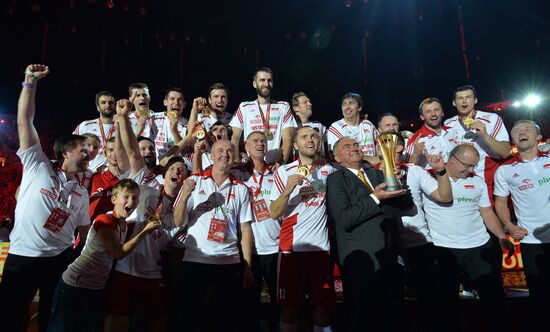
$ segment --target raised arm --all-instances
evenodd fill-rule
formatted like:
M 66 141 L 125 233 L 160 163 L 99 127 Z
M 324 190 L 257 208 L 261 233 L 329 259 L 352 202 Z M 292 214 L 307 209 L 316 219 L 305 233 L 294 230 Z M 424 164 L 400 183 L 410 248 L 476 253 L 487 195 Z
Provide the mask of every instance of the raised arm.
M 191 178 L 187 178 L 189 179 L 184 180 L 182 187 L 179 192 L 175 202 L 174 210 L 173 215 L 174 219 L 174 223 L 176 227 L 180 227 L 186 223 L 187 217 L 187 213 L 186 208 L 187 202 L 197 183 Z
M 503 141 L 499 141 L 497 140 L 487 133 L 487 130 L 485 124 L 479 120 L 475 120 L 471 127 L 472 128 L 477 130 L 480 138 L 485 142 L 490 151 L 492 155 L 495 155 L 502 159 L 508 158 L 510 155 L 511 146 L 509 142 Z
M 20 142 L 20 150 L 24 151 L 33 145 L 39 142 L 39 136 L 33 124 L 35 113 L 35 100 L 37 84 L 39 80 L 49 74 L 49 70 L 48 66 L 37 64 L 31 64 L 26 68 L 24 81 L 18 103 L 18 113 L 17 118 L 19 142 Z
M 114 144 L 115 151 L 115 155 L 117 159 L 117 165 L 119 174 L 123 174 L 127 172 L 130 168 L 128 156 L 127 155 L 122 142 L 120 130 L 120 126 L 117 119 L 113 124 L 115 127 L 115 146 Z
M 139 151 L 139 146 L 136 138 L 133 132 L 128 115 L 131 110 L 136 95 L 135 91 L 130 100 L 123 99 L 118 101 L 116 105 L 117 116 L 119 117 L 120 135 L 121 140 L 129 160 L 131 172 L 131 176 L 135 175 L 145 166 L 145 162 Z

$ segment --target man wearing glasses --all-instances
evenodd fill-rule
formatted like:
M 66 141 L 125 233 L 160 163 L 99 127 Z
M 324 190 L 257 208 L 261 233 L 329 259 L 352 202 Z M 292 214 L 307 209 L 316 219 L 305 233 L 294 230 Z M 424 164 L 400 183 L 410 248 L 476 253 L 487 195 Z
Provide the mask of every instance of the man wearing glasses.
M 513 253 L 513 245 L 506 237 L 503 228 L 493 210 L 489 198 L 487 186 L 481 177 L 474 175 L 474 169 L 479 162 L 480 154 L 472 145 L 462 144 L 452 150 L 445 168 L 450 180 L 453 199 L 452 203 L 437 203 L 424 193 L 424 205 L 425 215 L 435 248 L 438 265 L 437 279 L 440 284 L 438 304 L 441 311 L 440 316 L 448 331 L 459 331 L 460 327 L 457 315 L 460 277 L 461 272 L 478 292 L 487 322 L 488 330 L 503 329 L 501 315 L 506 312 L 504 292 L 500 273 L 499 252 L 493 247 L 488 230 L 498 238 L 501 247 Z

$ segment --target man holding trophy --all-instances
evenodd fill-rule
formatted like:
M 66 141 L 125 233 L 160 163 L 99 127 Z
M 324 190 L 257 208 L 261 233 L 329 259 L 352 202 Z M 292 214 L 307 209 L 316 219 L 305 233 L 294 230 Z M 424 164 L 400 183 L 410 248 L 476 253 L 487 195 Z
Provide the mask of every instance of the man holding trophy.
M 384 156 L 384 172 L 371 168 L 365 169 L 363 165 L 363 153 L 358 142 L 348 137 L 343 137 L 334 144 L 334 159 L 341 164 L 342 168 L 327 178 L 327 204 L 334 223 L 338 257 L 338 262 L 342 272 L 346 310 L 348 314 L 348 331 L 377 331 L 382 330 L 401 331 L 400 307 L 403 294 L 402 280 L 397 258 L 398 253 L 396 240 L 398 220 L 396 210 L 407 210 L 410 206 L 410 198 L 406 190 L 401 188 L 401 184 L 394 173 L 397 134 L 387 133 L 379 137 L 380 147 Z

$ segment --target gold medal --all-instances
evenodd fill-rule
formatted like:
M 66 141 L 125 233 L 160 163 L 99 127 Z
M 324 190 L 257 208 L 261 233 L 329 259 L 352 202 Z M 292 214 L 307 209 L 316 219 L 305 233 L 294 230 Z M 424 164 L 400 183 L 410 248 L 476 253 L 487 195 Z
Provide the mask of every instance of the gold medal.
M 270 140 L 273 139 L 273 136 L 270 130 L 269 129 L 265 129 L 263 132 L 266 137 L 266 139 Z
M 474 119 L 470 117 L 467 117 L 463 122 L 466 127 L 469 128 L 473 125 L 474 121 Z
M 166 113 L 168 118 L 175 120 L 177 120 L 178 116 L 177 112 L 173 111 L 169 111 Z
M 140 117 L 148 118 L 149 116 L 149 111 L 147 110 L 139 110 L 138 113 Z
M 310 172 L 308 167 L 303 165 L 298 167 L 298 173 L 306 178 L 310 175 Z
M 153 214 L 152 214 L 147 217 L 146 223 L 156 222 L 160 221 L 160 219 L 157 215 Z
M 203 116 L 207 116 L 207 117 L 209 116 L 211 111 L 211 107 L 209 105 L 205 105 L 201 113 L 202 113 Z
M 206 134 L 204 130 L 202 129 L 198 130 L 195 134 L 196 138 L 199 140 L 205 139 L 204 138 Z

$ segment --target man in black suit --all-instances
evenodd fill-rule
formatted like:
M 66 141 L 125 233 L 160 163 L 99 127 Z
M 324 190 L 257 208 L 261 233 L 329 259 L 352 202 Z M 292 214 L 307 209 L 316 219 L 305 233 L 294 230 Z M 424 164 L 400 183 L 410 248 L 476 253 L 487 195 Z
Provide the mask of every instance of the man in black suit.
M 335 143 L 334 152 L 335 160 L 341 164 L 341 169 L 327 177 L 327 202 L 330 214 L 334 222 L 338 259 L 343 278 L 344 300 L 348 315 L 348 331 L 401 331 L 400 309 L 403 296 L 402 272 L 397 260 L 397 225 L 400 221 L 396 213 L 396 209 L 406 209 L 409 201 L 405 190 L 385 191 L 385 186 L 383 172 L 372 168 L 362 169 L 363 152 L 356 141 L 346 136 Z

